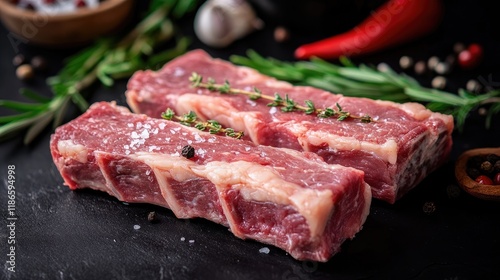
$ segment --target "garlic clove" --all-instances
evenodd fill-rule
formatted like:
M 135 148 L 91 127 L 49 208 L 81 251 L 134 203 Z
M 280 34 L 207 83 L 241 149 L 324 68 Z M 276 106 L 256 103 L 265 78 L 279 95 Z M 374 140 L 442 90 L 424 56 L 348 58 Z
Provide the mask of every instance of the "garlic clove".
M 258 29 L 262 28 L 264 24 L 256 15 L 253 9 L 246 1 L 240 0 L 209 0 L 200 7 L 196 15 L 194 25 L 194 29 L 197 36 L 202 42 L 209 46 L 222 48 Z

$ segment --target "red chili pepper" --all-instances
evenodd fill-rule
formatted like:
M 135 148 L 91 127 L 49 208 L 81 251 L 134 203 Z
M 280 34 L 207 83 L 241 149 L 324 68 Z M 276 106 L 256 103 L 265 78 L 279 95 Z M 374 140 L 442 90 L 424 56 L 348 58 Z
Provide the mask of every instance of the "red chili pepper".
M 442 13 L 442 4 L 440 0 L 389 0 L 355 28 L 347 32 L 309 44 L 303 45 L 296 49 L 295 53 L 295 57 L 299 59 L 305 59 L 315 56 L 327 59 L 333 59 L 342 56 L 350 56 L 368 53 L 378 51 L 391 46 L 406 42 L 429 33 L 435 29 L 440 21 Z

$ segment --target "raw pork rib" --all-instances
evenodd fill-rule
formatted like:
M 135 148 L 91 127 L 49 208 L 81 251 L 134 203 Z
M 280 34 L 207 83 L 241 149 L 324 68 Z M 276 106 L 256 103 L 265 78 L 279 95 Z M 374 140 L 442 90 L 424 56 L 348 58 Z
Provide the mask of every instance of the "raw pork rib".
M 106 192 L 122 201 L 154 204 L 170 208 L 178 218 L 190 218 L 201 217 L 229 227 L 233 234 L 241 238 L 250 238 L 282 248 L 299 260 L 326 261 L 339 250 L 342 242 L 359 231 L 368 214 L 371 200 L 371 189 L 363 180 L 363 172 L 352 168 L 327 164 L 315 154 L 263 146 L 255 146 L 252 142 L 214 135 L 173 122 L 130 113 L 126 108 L 103 102 L 94 104 L 85 114 L 56 130 L 51 139 L 51 150 L 53 159 L 66 183 L 71 189 L 90 188 Z M 191 145 L 195 150 L 195 156 L 189 159 L 181 155 L 184 145 Z
M 392 203 L 416 185 L 426 176 L 445 161 L 451 149 L 452 141 L 453 120 L 451 116 L 431 112 L 421 105 L 416 103 L 398 104 L 390 102 L 348 97 L 327 92 L 316 88 L 295 86 L 260 74 L 254 70 L 244 67 L 237 67 L 228 62 L 212 58 L 200 49 L 189 53 L 167 64 L 158 72 L 147 71 L 135 73 L 128 83 L 127 101 L 133 111 L 157 118 L 168 106 L 179 114 L 193 110 L 200 117 L 206 119 L 215 119 L 225 126 L 244 131 L 254 143 L 314 152 L 322 157 L 326 162 L 357 168 L 365 172 L 365 181 L 371 186 L 374 197 Z M 309 99 L 319 108 L 331 107 L 336 109 L 336 103 L 340 104 L 344 110 L 358 116 L 369 115 L 376 121 L 372 123 L 362 123 L 358 120 L 349 120 L 323 119 L 298 112 L 284 113 L 277 108 L 267 106 L 268 101 L 263 99 L 254 101 L 243 95 L 222 94 L 202 89 L 196 89 L 190 86 L 189 78 L 194 71 L 206 78 L 213 77 L 218 84 L 228 80 L 233 88 L 251 90 L 255 86 L 265 94 L 273 96 L 276 91 L 282 96 L 288 95 L 300 104 Z

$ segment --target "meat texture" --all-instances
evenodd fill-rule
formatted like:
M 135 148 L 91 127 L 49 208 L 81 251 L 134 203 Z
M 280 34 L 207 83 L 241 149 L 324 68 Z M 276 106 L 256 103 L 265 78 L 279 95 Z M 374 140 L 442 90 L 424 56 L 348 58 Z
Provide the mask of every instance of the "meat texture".
M 183 115 L 191 110 L 204 119 L 215 119 L 225 126 L 244 131 L 250 140 L 257 144 L 288 148 L 313 152 L 319 155 L 328 163 L 353 167 L 365 171 L 365 180 L 371 186 L 374 197 L 392 203 L 418 184 L 421 180 L 445 161 L 451 150 L 452 140 L 453 120 L 451 116 L 431 112 L 419 103 L 398 104 L 391 102 L 349 97 L 331 93 L 311 87 L 295 86 L 261 74 L 250 68 L 235 66 L 228 62 L 212 58 L 202 50 L 195 50 L 170 62 L 157 72 L 149 71 L 139 71 L 128 81 L 127 102 L 133 110 L 156 118 L 168 107 Z M 250 100 L 246 95 L 222 94 L 192 87 L 189 78 L 194 71 L 206 79 L 212 78 L 221 85 L 226 80 L 230 82 L 231 87 L 250 91 L 255 87 L 267 95 L 273 95 L 277 92 L 283 97 L 287 95 L 299 104 L 303 104 L 307 100 L 311 100 L 317 108 L 336 108 L 337 104 L 354 116 L 362 116 L 369 115 L 374 121 L 366 124 L 357 119 L 348 119 L 341 121 L 334 118 L 323 118 L 298 112 L 282 112 L 279 108 L 267 106 L 268 100 Z
M 122 201 L 154 204 L 170 208 L 177 217 L 183 219 L 201 217 L 229 227 L 232 233 L 239 238 L 250 238 L 282 248 L 299 260 L 326 261 L 339 250 L 343 241 L 354 236 L 360 229 L 368 214 L 371 200 L 370 187 L 363 180 L 363 172 L 352 168 L 327 164 L 316 154 L 256 145 L 249 141 L 214 135 L 170 121 L 130 113 L 126 108 L 103 102 L 94 104 L 84 115 L 57 129 L 52 136 L 50 145 L 53 159 L 65 182 L 72 189 L 89 188 L 106 192 Z M 182 156 L 182 150 L 188 144 L 196 150 L 193 158 Z

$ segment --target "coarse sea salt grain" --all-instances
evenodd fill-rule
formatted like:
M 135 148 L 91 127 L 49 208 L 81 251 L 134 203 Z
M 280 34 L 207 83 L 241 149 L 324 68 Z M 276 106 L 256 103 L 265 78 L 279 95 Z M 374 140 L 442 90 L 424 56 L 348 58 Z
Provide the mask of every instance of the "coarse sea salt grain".
M 153 152 L 155 150 L 159 150 L 159 148 L 155 146 L 150 146 L 148 149 L 149 152 Z
M 147 129 L 144 129 L 141 133 L 141 138 L 145 139 L 149 138 L 149 131 L 148 133 Z
M 185 237 L 181 237 L 180 240 L 184 242 L 185 241 Z
M 159 126 L 159 127 L 162 131 L 165 127 L 167 125 L 164 123 L 160 123 Z
M 136 230 L 140 229 L 141 227 L 139 225 L 135 225 L 132 227 Z
M 189 244 L 190 242 L 191 244 L 195 242 L 195 240 L 189 240 Z
M 196 152 L 197 154 L 201 156 L 205 154 L 206 152 L 207 151 L 201 148 L 199 148 Z
M 269 254 L 270 250 L 268 247 L 263 247 L 259 249 L 259 253 L 268 254 Z
M 255 101 L 248 99 L 247 98 L 246 103 L 247 103 L 251 106 L 253 107 L 257 105 L 257 103 Z
M 174 76 L 178 77 L 183 75 L 185 74 L 185 70 L 181 68 L 175 68 L 174 72 Z
M 199 134 L 195 134 L 194 137 L 197 143 L 205 142 L 205 141 Z

